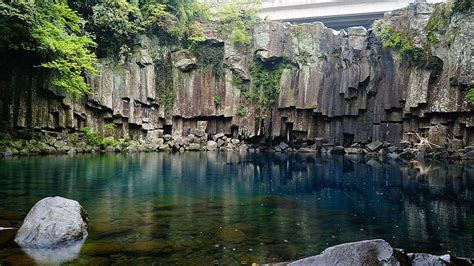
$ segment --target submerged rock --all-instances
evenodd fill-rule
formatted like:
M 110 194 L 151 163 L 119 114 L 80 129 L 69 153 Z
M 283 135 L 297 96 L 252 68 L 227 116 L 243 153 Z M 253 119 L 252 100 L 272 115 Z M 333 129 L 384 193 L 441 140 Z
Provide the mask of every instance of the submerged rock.
M 228 227 L 224 227 L 217 231 L 216 237 L 225 242 L 232 243 L 238 243 L 243 242 L 246 236 L 245 233 L 240 230 L 236 228 Z
M 72 244 L 83 239 L 87 236 L 88 221 L 86 213 L 79 203 L 76 201 L 60 197 L 49 197 L 41 200 L 35 204 L 26 217 L 15 238 L 15 242 L 23 248 L 51 248 L 60 247 Z
M 344 147 L 340 146 L 336 146 L 332 148 L 331 153 L 332 154 L 344 154 L 345 152 L 345 151 Z

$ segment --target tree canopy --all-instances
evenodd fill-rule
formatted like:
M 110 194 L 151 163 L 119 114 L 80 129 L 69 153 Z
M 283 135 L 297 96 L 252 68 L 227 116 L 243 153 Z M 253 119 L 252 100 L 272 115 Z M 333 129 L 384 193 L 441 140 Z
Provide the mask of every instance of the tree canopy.
M 34 1 L 22 0 L 5 0 L 0 3 L 0 53 L 7 54 L 11 51 L 39 58 L 30 62 L 32 69 L 39 67 L 50 70 L 53 84 L 68 93 L 79 95 L 91 93 L 86 81 L 86 76 L 97 74 L 96 57 L 118 57 L 132 48 L 139 34 L 153 34 L 163 40 L 172 40 L 168 43 L 179 43 L 186 46 L 205 41 L 205 25 L 211 21 L 217 22 L 219 32 L 234 43 L 245 45 L 250 43 L 249 30 L 256 19 L 256 7 L 243 0 L 230 4 L 225 4 L 212 7 L 196 0 L 38 0 Z M 216 10 L 218 14 L 211 14 L 210 9 Z

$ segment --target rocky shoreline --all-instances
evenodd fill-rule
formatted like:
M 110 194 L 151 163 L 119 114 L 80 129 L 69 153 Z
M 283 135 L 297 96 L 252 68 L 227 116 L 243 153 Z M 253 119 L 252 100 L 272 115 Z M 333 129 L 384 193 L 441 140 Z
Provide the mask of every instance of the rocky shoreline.
M 353 155 L 373 157 L 379 157 L 383 159 L 422 160 L 426 159 L 443 160 L 474 160 L 474 146 L 467 146 L 463 148 L 455 143 L 443 146 L 439 146 L 428 142 L 422 144 L 406 141 L 402 141 L 396 145 L 386 142 L 377 141 L 366 144 L 355 143 L 344 147 L 327 144 L 317 140 L 313 143 L 293 143 L 284 141 L 273 143 L 248 143 L 243 140 L 229 137 L 222 133 L 211 135 L 204 133 L 196 135 L 191 133 L 187 136 L 173 136 L 169 134 L 159 135 L 139 141 L 125 138 L 104 137 L 99 145 L 88 143 L 86 134 L 82 133 L 47 135 L 39 135 L 32 139 L 13 139 L 8 135 L 3 135 L 0 141 L 0 157 L 43 155 L 50 155 L 92 153 L 122 153 L 149 152 L 174 152 L 197 151 L 234 151 L 243 152 L 247 151 L 260 152 L 274 152 L 287 153 L 291 152 L 340 155 Z

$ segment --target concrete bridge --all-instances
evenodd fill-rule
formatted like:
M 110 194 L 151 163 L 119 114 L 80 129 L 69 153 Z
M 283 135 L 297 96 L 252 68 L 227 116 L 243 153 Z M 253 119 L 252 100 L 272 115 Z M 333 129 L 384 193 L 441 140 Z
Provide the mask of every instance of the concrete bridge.
M 405 7 L 414 2 L 426 2 L 430 3 L 445 2 L 444 0 L 262 0 L 261 10 L 259 14 L 263 18 L 267 18 L 273 20 L 301 23 L 319 21 L 323 22 L 326 26 L 337 29 L 346 28 L 352 26 L 362 26 L 369 27 L 375 19 L 382 17 L 385 12 Z M 233 0 L 208 0 L 208 2 L 230 2 Z

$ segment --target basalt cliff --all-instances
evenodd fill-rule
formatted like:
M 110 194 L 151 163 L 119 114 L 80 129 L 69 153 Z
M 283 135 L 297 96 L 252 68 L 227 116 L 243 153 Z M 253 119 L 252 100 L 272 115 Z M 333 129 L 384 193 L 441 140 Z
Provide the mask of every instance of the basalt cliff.
M 50 85 L 48 73 L 23 71 L 21 62 L 7 66 L 14 74 L 0 77 L 0 129 L 14 134 L 28 132 L 58 137 L 87 127 L 101 133 L 106 123 L 116 124 L 115 138 L 128 137 L 134 141 L 154 142 L 166 135 L 185 137 L 191 135 L 206 139 L 222 133 L 229 138 L 253 142 L 266 143 L 283 141 L 297 145 L 341 146 L 349 147 L 355 143 L 366 144 L 376 141 L 391 143 L 396 146 L 404 142 L 415 142 L 422 137 L 441 147 L 460 149 L 474 144 L 474 105 L 466 99 L 466 92 L 474 86 L 473 56 L 474 16 L 468 13 L 453 14 L 445 32 L 428 32 L 425 27 L 437 6 L 428 4 L 413 4 L 406 8 L 387 13 L 377 24 L 389 23 L 396 29 L 405 29 L 411 32 L 413 46 L 421 48 L 429 54 L 428 63 L 419 64 L 404 57 L 396 48 L 384 47 L 375 30 L 355 27 L 339 31 L 332 30 L 319 23 L 295 25 L 265 20 L 258 22 L 252 30 L 252 42 L 248 45 L 236 45 L 221 37 L 211 26 L 205 30 L 206 41 L 196 49 L 186 49 L 180 44 L 163 44 L 159 36 L 150 35 L 139 38 L 132 52 L 120 58 L 100 58 L 99 74 L 88 78 L 92 91 L 92 95 L 76 98 L 65 95 Z M 436 42 L 425 42 L 429 34 L 436 36 Z

